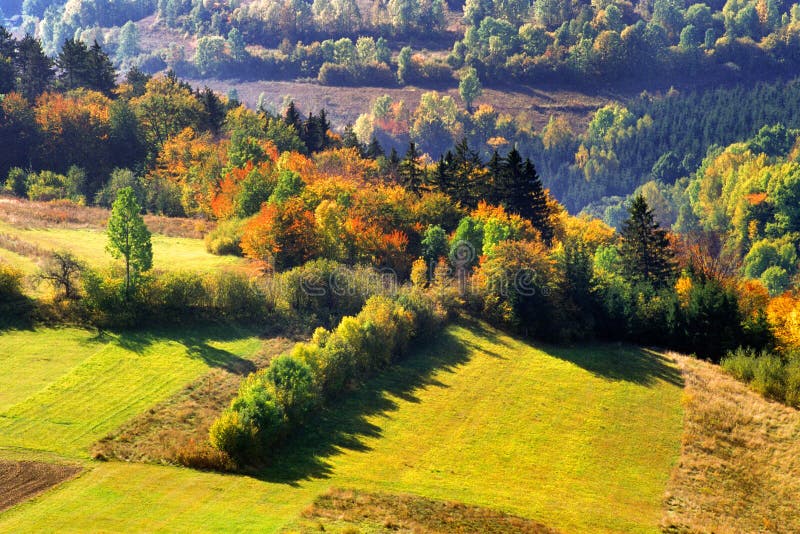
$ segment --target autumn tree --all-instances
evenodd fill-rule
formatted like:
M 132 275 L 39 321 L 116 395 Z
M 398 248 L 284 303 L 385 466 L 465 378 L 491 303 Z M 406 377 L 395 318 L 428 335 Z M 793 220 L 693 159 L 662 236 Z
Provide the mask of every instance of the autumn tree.
M 152 266 L 152 251 L 151 234 L 144 222 L 139 205 L 132 187 L 125 187 L 118 192 L 117 197 L 112 207 L 107 229 L 108 241 L 106 249 L 115 259 L 123 259 L 125 263 L 125 296 L 129 299 L 132 286 L 139 274 L 150 270 Z
M 203 111 L 202 106 L 193 95 L 189 88 L 178 82 L 177 78 L 170 76 L 157 76 L 147 82 L 145 93 L 140 97 L 133 99 L 131 103 L 139 119 L 148 142 L 152 151 L 159 149 L 169 138 L 179 133 L 185 128 L 197 125 L 201 118 Z
M 468 112 L 471 112 L 474 100 L 482 94 L 482 88 L 476 69 L 473 67 L 467 67 L 463 72 L 459 84 L 459 93 L 463 101 Z
M 314 214 L 306 209 L 301 199 L 294 197 L 281 204 L 273 203 L 264 203 L 259 213 L 246 225 L 241 243 L 241 247 L 247 257 L 270 264 L 279 269 L 300 265 L 313 257 L 319 250 L 319 245 Z

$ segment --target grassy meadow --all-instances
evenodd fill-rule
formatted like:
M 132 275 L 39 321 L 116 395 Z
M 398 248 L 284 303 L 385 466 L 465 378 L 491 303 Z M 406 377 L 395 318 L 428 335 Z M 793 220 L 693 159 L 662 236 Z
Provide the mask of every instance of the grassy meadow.
M 75 256 L 96 266 L 108 265 L 114 261 L 106 251 L 107 237 L 103 229 L 95 228 L 84 228 L 42 227 L 22 228 L 0 221 L 0 233 L 15 238 L 17 250 L 10 250 L 0 240 L 0 258 L 8 262 L 27 273 L 33 273 L 37 254 L 44 251 L 65 250 L 72 252 Z M 245 268 L 245 260 L 232 256 L 219 256 L 208 253 L 202 239 L 183 237 L 176 237 L 154 234 L 152 239 L 153 255 L 153 268 L 159 270 L 181 270 L 205 272 L 210 270 Z
M 682 430 L 681 381 L 676 367 L 661 355 L 617 345 L 580 346 L 570 349 L 532 346 L 476 322 L 450 326 L 442 336 L 311 421 L 304 432 L 290 441 L 280 459 L 267 469 L 246 476 L 218 474 L 166 466 L 82 460 L 87 469 L 80 477 L 0 515 L 0 531 L 58 530 L 207 532 L 227 530 L 268 532 L 317 528 L 300 514 L 331 487 L 414 495 L 481 506 L 528 518 L 567 532 L 656 532 L 662 515 L 662 499 L 671 470 L 678 457 Z M 40 351 L 24 347 L 42 344 L 47 335 L 67 339 L 61 352 L 80 352 L 68 362 L 32 373 L 37 383 L 19 387 L 2 398 L 0 454 L 19 456 L 23 449 L 44 449 L 79 458 L 90 442 L 161 399 L 214 363 L 199 355 L 187 336 L 163 337 L 92 339 L 84 331 L 16 331 L 0 336 L 0 354 L 15 353 L 9 381 L 27 382 L 26 361 L 44 357 Z M 205 344 L 217 358 L 245 357 L 258 341 L 244 335 L 217 339 L 210 333 Z
M 0 447 L 52 452 L 66 456 L 87 457 L 90 445 L 138 413 L 163 400 L 211 367 L 249 356 L 257 351 L 262 342 L 250 331 L 213 331 L 203 332 L 174 330 L 144 334 L 99 334 L 80 329 L 41 329 L 30 331 L 11 331 L 0 334 L 0 365 L 4 370 L 0 382 Z

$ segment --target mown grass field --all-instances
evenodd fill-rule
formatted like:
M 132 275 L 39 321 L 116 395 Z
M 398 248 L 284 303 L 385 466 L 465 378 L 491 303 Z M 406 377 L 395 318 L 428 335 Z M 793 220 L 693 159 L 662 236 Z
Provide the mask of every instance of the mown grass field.
M 68 250 L 79 258 L 95 266 L 108 265 L 115 260 L 106 252 L 107 236 L 103 230 L 92 228 L 22 228 L 0 221 L 0 234 L 6 234 L 19 240 L 26 245 L 28 254 L 23 254 L 0 247 L 0 257 L 25 272 L 31 272 L 35 257 L 29 257 L 40 251 Z M 202 239 L 179 237 L 169 237 L 155 233 L 152 238 L 153 254 L 153 268 L 160 270 L 187 270 L 204 272 L 219 269 L 244 268 L 245 260 L 232 256 L 216 256 L 207 252 Z
M 274 531 L 306 528 L 300 513 L 331 486 L 389 493 L 399 492 L 493 508 L 570 532 L 656 532 L 662 515 L 662 500 L 670 472 L 678 457 L 682 429 L 681 382 L 674 364 L 659 355 L 621 346 L 590 346 L 571 349 L 538 348 L 478 324 L 453 325 L 439 338 L 312 421 L 303 435 L 294 439 L 273 467 L 251 476 L 225 475 L 164 466 L 84 461 L 88 470 L 76 479 L 0 515 L 0 531 L 57 530 L 61 532 L 94 531 Z M 175 384 L 204 365 L 173 342 L 159 341 L 140 352 L 108 342 L 77 367 L 93 365 L 96 359 L 106 363 L 105 381 L 118 383 L 112 388 L 74 368 L 51 385 L 9 410 L 26 414 L 28 427 L 0 428 L 0 436 L 15 446 L 49 446 L 74 455 L 94 436 L 144 409 L 170 388 L 154 382 Z M 87 408 L 75 417 L 75 427 L 56 425 L 58 419 L 76 411 L 79 396 Z M 21 332 L 0 337 L 0 354 L 18 336 L 57 335 Z M 247 342 L 240 341 L 217 347 L 233 353 L 246 351 Z M 24 357 L 19 356 L 11 374 L 24 381 Z
M 249 356 L 257 351 L 262 342 L 250 331 L 215 331 L 203 332 L 174 330 L 147 334 L 96 334 L 82 329 L 43 329 L 30 331 L 13 331 L 0 334 L 0 368 L 4 369 L 0 377 L 0 447 L 52 452 L 67 456 L 87 456 L 91 444 L 135 415 L 167 397 L 211 367 Z

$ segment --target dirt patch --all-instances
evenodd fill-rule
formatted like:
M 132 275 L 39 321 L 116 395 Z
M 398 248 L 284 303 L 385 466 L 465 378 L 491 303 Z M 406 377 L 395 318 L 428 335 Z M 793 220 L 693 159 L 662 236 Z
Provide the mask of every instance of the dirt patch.
M 312 528 L 341 527 L 341 532 L 352 532 L 355 525 L 376 527 L 386 531 L 424 533 L 457 533 L 470 532 L 493 533 L 551 533 L 558 532 L 535 521 L 506 514 L 485 508 L 470 506 L 459 503 L 438 501 L 412 495 L 398 494 L 369 493 L 352 490 L 331 489 L 315 501 L 303 514 L 304 519 L 318 522 Z
M 685 420 L 680 461 L 673 471 L 665 499 L 665 515 L 662 525 L 667 532 L 712 532 L 716 533 L 761 532 L 793 533 L 800 532 L 800 515 L 797 508 L 800 498 L 800 411 L 766 400 L 723 372 L 718 366 L 684 356 L 675 356 L 685 378 Z
M 274 338 L 266 341 L 262 349 L 247 368 L 214 369 L 190 384 L 171 398 L 134 418 L 112 434 L 104 438 L 92 448 L 93 456 L 99 459 L 116 459 L 126 461 L 175 464 L 208 469 L 226 469 L 230 467 L 228 459 L 210 445 L 208 439 L 210 426 L 235 396 L 244 377 L 251 372 L 264 367 L 276 356 L 291 348 L 295 342 L 286 338 Z
M 56 485 L 73 477 L 81 471 L 80 467 L 74 466 L 25 461 L 0 461 L 0 512 L 33 497 Z

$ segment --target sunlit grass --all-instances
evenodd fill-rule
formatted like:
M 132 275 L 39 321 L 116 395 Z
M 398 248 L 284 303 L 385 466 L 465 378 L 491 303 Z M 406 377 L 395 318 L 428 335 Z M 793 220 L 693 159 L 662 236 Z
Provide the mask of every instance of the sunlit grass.
M 214 474 L 161 466 L 88 462 L 89 471 L 76 480 L 0 516 L 0 530 L 119 531 L 276 531 L 293 524 L 315 497 L 332 486 L 386 492 L 401 492 L 488 507 L 526 517 L 568 532 L 657 532 L 665 486 L 679 451 L 682 422 L 679 378 L 671 362 L 640 350 L 615 346 L 589 346 L 570 349 L 541 349 L 477 324 L 450 327 L 439 339 L 310 423 L 307 431 L 288 445 L 281 461 L 257 477 Z M 103 361 L 120 360 L 116 374 L 146 375 L 146 379 L 127 377 L 112 388 L 90 381 L 80 395 L 86 403 L 103 393 L 115 396 L 79 418 L 87 433 L 69 431 L 54 439 L 70 451 L 93 432 L 91 420 L 106 428 L 109 411 L 116 422 L 154 402 L 159 380 L 174 383 L 168 360 L 194 372 L 199 362 L 188 361 L 184 351 L 165 341 L 155 350 L 132 354 L 101 351 Z M 63 408 L 43 407 L 63 402 L 59 387 L 51 388 L 35 404 L 46 411 L 37 413 L 30 402 L 25 409 L 31 425 L 44 418 L 36 439 L 46 440 L 46 432 L 58 430 L 51 421 Z M 18 426 L 13 436 L 25 444 Z M 124 413 L 113 414 L 118 405 L 125 405 Z M 118 380 L 107 371 L 105 380 Z
M 114 261 L 106 251 L 107 239 L 104 231 L 91 228 L 18 228 L 0 220 L 0 232 L 14 236 L 44 251 L 68 250 L 82 260 L 94 266 L 106 266 Z M 216 256 L 207 252 L 202 239 L 171 237 L 155 234 L 152 239 L 153 247 L 153 268 L 159 270 L 179 270 L 208 271 L 220 269 L 243 268 L 245 260 L 231 256 Z M 31 259 L 0 248 L 0 256 L 24 271 L 31 271 Z
M 75 456 L 87 456 L 91 444 L 135 415 L 167 397 L 214 365 L 223 365 L 225 361 L 253 354 L 260 346 L 260 340 L 247 331 L 214 340 L 222 332 L 209 332 L 206 336 L 190 331 L 171 331 L 152 334 L 96 335 L 80 329 L 41 329 L 32 331 L 14 331 L 0 335 L 0 363 L 4 371 L 0 383 L 0 447 L 25 448 Z

